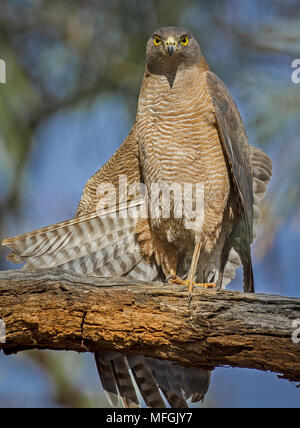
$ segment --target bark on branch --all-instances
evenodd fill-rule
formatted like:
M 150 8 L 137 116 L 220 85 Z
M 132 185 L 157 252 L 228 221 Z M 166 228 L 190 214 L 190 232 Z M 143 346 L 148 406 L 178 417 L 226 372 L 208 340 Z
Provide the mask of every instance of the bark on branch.
M 81 352 L 92 352 L 100 348 L 172 360 L 184 365 L 211 368 L 225 365 L 273 371 L 292 381 L 300 381 L 300 345 L 291 341 L 294 328 L 293 320 L 300 320 L 300 299 L 271 295 L 195 289 L 191 307 L 188 307 L 186 287 L 178 286 L 167 287 L 157 283 L 129 282 L 123 279 L 103 279 L 81 276 L 56 270 L 30 271 L 19 271 L 0 272 L 0 318 L 6 323 L 6 342 L 0 346 L 6 354 L 32 349 L 70 350 Z

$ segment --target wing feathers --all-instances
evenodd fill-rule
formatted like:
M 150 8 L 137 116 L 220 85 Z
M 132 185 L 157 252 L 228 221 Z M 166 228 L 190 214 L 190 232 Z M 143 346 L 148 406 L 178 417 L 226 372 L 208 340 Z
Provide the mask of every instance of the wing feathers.
M 253 191 L 254 195 L 253 212 L 253 239 L 256 238 L 260 215 L 259 203 L 265 195 L 266 191 L 266 187 L 270 180 L 272 175 L 272 161 L 263 151 L 253 146 L 250 146 L 250 157 L 253 179 Z M 224 287 L 235 277 L 236 271 L 241 264 L 240 258 L 236 251 L 232 248 L 229 254 L 228 261 L 225 267 L 224 271 L 222 287 Z
M 62 269 L 73 271 L 80 274 L 90 274 L 94 272 L 99 271 L 101 267 L 106 265 L 113 260 L 117 263 L 117 259 L 124 254 L 139 252 L 138 244 L 136 241 L 133 229 L 129 229 L 126 236 L 121 236 L 117 235 L 111 242 L 111 244 L 103 247 L 102 242 L 99 243 L 98 250 L 94 252 L 88 251 L 84 251 L 85 255 L 81 257 L 74 255 L 73 257 L 69 256 L 70 261 L 59 266 Z
M 115 259 L 94 271 L 94 272 L 90 274 L 101 277 L 120 277 L 127 274 L 129 272 L 142 260 L 143 256 L 141 253 L 134 253 L 130 254 L 124 254 Z M 139 279 L 146 279 L 144 277 Z
M 261 150 L 253 146 L 250 146 L 250 153 L 251 163 L 253 178 L 253 186 L 254 194 L 259 202 L 264 196 L 266 191 L 266 187 L 270 180 L 272 175 L 272 162 L 270 158 Z
M 9 247 L 12 251 L 9 257 L 10 260 L 18 262 L 27 262 L 27 266 L 33 269 L 59 266 L 78 259 L 77 267 L 83 263 L 88 262 L 87 272 L 91 272 L 91 263 L 99 256 L 101 260 L 95 267 L 96 270 L 100 264 L 106 264 L 110 259 L 110 254 L 115 252 L 116 258 L 122 249 L 133 252 L 137 250 L 132 240 L 133 233 L 133 229 L 136 223 L 136 219 L 128 214 L 126 218 L 122 218 L 122 213 L 123 209 L 119 209 L 117 217 L 113 218 L 107 215 L 103 215 L 96 213 L 86 215 L 70 220 L 9 239 L 5 239 L 1 244 Z M 101 257 L 100 250 L 107 248 L 106 255 Z M 134 206 L 142 205 L 141 201 L 137 201 Z M 127 242 L 123 237 L 127 235 Z M 89 258 L 84 259 L 85 255 Z M 121 243 L 115 247 L 119 242 Z
M 232 188 L 237 205 L 236 214 L 238 219 L 229 239 L 230 244 L 238 253 L 244 269 L 244 290 L 248 292 L 254 292 L 254 286 L 250 246 L 253 241 L 255 234 L 254 228 L 260 213 L 256 204 L 264 195 L 266 184 L 270 178 L 272 167 L 270 159 L 260 150 L 250 146 L 248 140 L 242 120 L 237 108 L 228 90 L 224 84 L 214 73 L 206 71 L 206 80 L 212 104 L 221 143 L 229 166 L 229 170 L 232 182 Z

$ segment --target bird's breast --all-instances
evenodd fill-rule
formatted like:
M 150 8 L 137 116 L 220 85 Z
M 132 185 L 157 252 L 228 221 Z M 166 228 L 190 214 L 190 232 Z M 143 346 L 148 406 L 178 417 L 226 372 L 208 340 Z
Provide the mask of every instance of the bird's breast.
M 137 123 L 138 121 L 139 143 L 144 173 L 148 182 L 166 181 L 193 182 L 201 178 L 205 171 L 200 166 L 207 152 L 218 137 L 216 129 L 212 124 L 214 119 L 211 103 L 206 88 L 204 79 L 197 73 L 196 77 L 191 72 L 176 77 L 172 89 L 165 76 L 152 76 L 144 82 L 139 101 Z
M 199 193 L 203 191 L 205 207 L 207 212 L 210 205 L 218 199 L 223 207 L 228 195 L 229 181 L 226 163 L 216 127 L 212 103 L 206 86 L 205 75 L 191 68 L 176 76 L 172 89 L 165 76 L 154 75 L 144 79 L 139 100 L 137 121 L 142 170 L 145 182 L 152 200 L 155 206 L 159 205 L 157 196 L 153 196 L 153 183 L 161 183 L 165 187 L 172 186 L 171 191 L 178 195 L 180 191 L 175 187 L 181 188 L 181 193 L 185 200 L 181 202 L 192 209 L 195 194 L 193 188 L 187 197 L 184 188 L 191 184 L 197 185 Z M 164 231 L 169 230 L 169 242 L 179 235 L 179 230 L 185 229 L 183 221 L 175 219 L 156 220 L 152 218 L 151 223 L 156 228 L 163 227 Z M 175 209 L 173 203 L 171 217 L 176 217 Z

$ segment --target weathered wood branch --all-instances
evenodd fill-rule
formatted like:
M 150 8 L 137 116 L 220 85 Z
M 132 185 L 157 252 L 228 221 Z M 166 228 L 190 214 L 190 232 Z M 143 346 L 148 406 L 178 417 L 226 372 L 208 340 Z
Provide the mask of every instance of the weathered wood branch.
M 186 289 L 180 286 L 167 287 L 158 283 L 148 284 L 140 282 L 133 283 L 122 279 L 103 279 L 86 277 L 55 270 L 33 272 L 21 271 L 0 272 L 0 316 L 6 325 L 6 343 L 0 345 L 6 355 L 29 349 L 71 350 L 81 352 L 92 352 L 100 348 L 172 360 L 185 365 L 209 368 L 226 365 L 274 371 L 293 381 L 300 381 L 300 345 L 292 342 L 293 320 L 300 319 L 300 299 L 261 294 L 248 294 L 236 292 L 196 289 L 189 308 Z

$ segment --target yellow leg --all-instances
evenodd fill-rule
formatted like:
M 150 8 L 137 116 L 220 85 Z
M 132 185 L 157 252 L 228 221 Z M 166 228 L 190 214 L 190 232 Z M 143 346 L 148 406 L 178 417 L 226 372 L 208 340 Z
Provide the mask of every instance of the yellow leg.
M 170 272 L 171 274 L 167 281 L 169 283 L 183 285 L 187 285 L 188 289 L 188 301 L 190 304 L 192 297 L 193 286 L 198 286 L 206 288 L 216 288 L 216 284 L 214 283 L 195 283 L 194 279 L 195 279 L 196 272 L 200 253 L 201 243 L 202 242 L 197 242 L 195 246 L 193 255 L 190 269 L 187 280 L 183 280 L 177 276 L 176 276 L 175 272 Z

